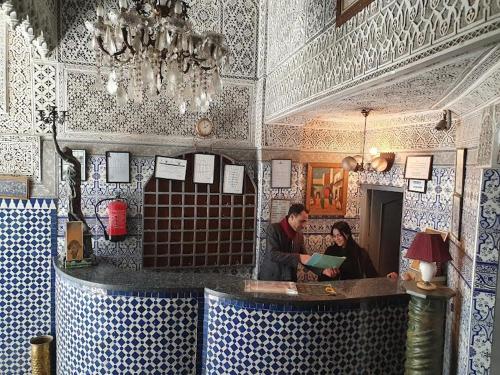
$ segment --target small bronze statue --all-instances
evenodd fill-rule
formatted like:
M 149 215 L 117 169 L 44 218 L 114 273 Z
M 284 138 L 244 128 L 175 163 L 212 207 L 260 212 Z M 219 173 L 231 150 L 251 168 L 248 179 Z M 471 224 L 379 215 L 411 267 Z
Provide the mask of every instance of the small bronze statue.
M 79 221 L 83 222 L 84 249 L 83 254 L 84 259 L 93 257 L 91 234 L 90 229 L 86 222 L 81 209 L 81 165 L 77 158 L 73 156 L 72 150 L 66 146 L 61 150 L 56 139 L 57 135 L 56 122 L 64 122 L 65 115 L 65 111 L 62 112 L 62 116 L 59 116 L 56 109 L 53 105 L 47 117 L 44 116 L 43 111 L 40 111 L 41 120 L 47 123 L 52 122 L 52 127 L 53 139 L 56 151 L 63 161 L 67 163 L 66 178 L 66 186 L 68 193 L 68 217 L 69 221 Z

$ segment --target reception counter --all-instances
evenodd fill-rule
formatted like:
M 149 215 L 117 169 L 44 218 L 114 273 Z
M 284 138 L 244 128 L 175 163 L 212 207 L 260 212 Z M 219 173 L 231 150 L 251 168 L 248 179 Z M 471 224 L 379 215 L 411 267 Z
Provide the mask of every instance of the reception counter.
M 151 270 L 129 271 L 102 264 L 91 268 L 68 270 L 56 266 L 56 329 L 58 374 L 295 374 L 402 374 L 404 370 L 408 296 L 397 282 L 384 278 L 333 282 L 338 294 L 334 296 L 288 295 L 249 293 L 244 292 L 245 281 L 239 277 L 210 273 L 173 273 Z

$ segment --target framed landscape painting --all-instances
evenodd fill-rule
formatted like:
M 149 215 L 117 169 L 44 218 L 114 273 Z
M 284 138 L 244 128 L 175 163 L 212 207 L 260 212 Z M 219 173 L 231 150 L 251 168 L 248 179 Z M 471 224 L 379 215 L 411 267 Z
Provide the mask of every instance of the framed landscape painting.
M 323 163 L 308 163 L 306 201 L 306 207 L 311 215 L 345 216 L 347 200 L 348 172 L 343 169 L 341 164 Z

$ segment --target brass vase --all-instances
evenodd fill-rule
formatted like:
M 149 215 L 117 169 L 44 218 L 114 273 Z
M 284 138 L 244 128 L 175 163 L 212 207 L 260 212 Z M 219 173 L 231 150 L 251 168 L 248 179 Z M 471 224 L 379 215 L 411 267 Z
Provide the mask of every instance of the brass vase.
M 49 335 L 44 336 L 40 336 L 34 337 L 30 340 L 31 348 L 31 359 L 32 375 L 51 375 L 51 348 L 53 337 Z

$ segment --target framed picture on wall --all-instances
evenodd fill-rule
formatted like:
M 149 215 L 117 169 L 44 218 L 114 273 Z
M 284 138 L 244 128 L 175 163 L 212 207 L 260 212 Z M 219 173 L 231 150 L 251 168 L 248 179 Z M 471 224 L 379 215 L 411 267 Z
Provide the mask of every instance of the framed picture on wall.
M 369 5 L 374 0 L 337 0 L 336 13 L 336 24 L 338 28 L 340 26 L 354 16 Z
M 451 231 L 451 236 L 455 238 L 458 242 L 460 240 L 461 222 L 461 214 L 462 198 L 459 194 L 454 194 L 453 196 L 452 207 L 452 215 L 451 228 L 450 233 Z
M 80 162 L 81 168 L 81 181 L 86 181 L 87 178 L 86 173 L 86 150 L 80 149 L 76 149 L 72 150 L 72 152 L 73 156 Z M 68 164 L 61 159 L 60 160 L 60 177 L 62 181 L 66 181 L 66 173 L 68 166 Z
M 432 176 L 432 169 L 433 155 L 427 155 L 425 156 L 408 156 L 406 159 L 404 174 L 405 179 L 430 180 Z
M 454 193 L 463 196 L 463 188 L 465 176 L 466 149 L 456 149 L 455 176 L 455 188 Z
M 312 216 L 313 215 L 344 216 L 346 212 L 347 200 L 348 176 L 348 172 L 343 169 L 341 164 L 325 163 L 309 163 L 308 166 L 306 195 L 306 207 Z
M 412 192 L 423 193 L 425 194 L 426 192 L 427 185 L 427 181 L 425 180 L 408 179 L 408 191 Z

